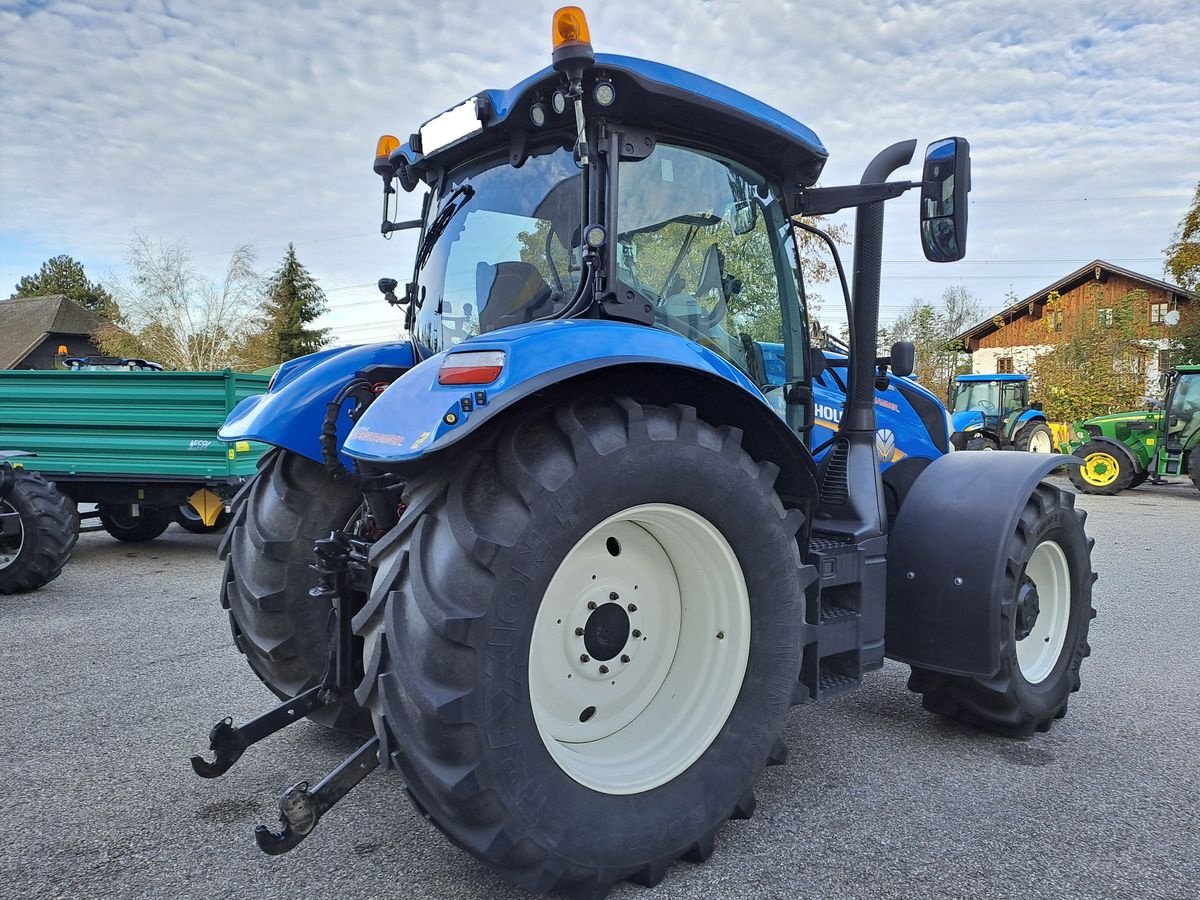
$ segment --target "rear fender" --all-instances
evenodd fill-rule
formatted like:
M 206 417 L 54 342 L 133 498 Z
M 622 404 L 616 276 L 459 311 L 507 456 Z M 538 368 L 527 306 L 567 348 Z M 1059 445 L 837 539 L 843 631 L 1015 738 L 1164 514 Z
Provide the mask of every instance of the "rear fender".
M 239 403 L 228 416 L 217 435 L 224 441 L 253 440 L 283 448 L 322 463 L 320 436 L 327 406 L 356 373 L 371 366 L 386 366 L 407 370 L 413 366 L 414 356 L 411 344 L 397 342 L 326 350 L 282 364 L 268 393 L 249 397 Z M 348 435 L 352 424 L 345 408 L 338 421 L 338 435 Z M 343 453 L 343 465 L 349 461 Z
M 886 618 L 886 656 L 906 664 L 950 673 L 986 677 L 999 670 L 1002 589 L 1006 559 L 1005 550 L 1024 505 L 1044 476 L 1061 465 L 1078 465 L 1080 460 L 1054 455 L 1014 453 L 953 453 L 934 460 L 916 479 L 899 509 L 889 539 Z
M 669 331 L 616 322 L 589 320 L 566 320 L 507 328 L 465 341 L 418 364 L 384 391 L 359 420 L 345 442 L 344 452 L 361 462 L 379 464 L 414 464 L 465 442 L 506 411 L 536 395 L 626 394 L 659 404 L 680 403 L 695 406 L 702 417 L 743 429 L 746 447 L 758 458 L 772 460 L 782 469 L 780 493 L 812 498 L 816 496 L 815 467 L 806 447 L 774 411 L 761 392 L 740 369 L 714 351 Z M 474 350 L 499 350 L 505 352 L 505 365 L 498 378 L 487 386 L 439 385 L 437 375 L 446 354 Z

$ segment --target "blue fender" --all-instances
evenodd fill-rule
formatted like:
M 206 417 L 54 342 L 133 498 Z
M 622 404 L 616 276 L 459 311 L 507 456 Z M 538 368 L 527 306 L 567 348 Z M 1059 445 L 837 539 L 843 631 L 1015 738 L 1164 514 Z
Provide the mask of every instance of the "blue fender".
M 286 362 L 279 368 L 268 393 L 246 398 L 233 409 L 217 434 L 223 441 L 254 440 L 284 448 L 318 462 L 322 461 L 320 435 L 328 404 L 359 370 L 375 365 L 410 369 L 415 361 L 412 346 L 406 341 L 329 349 Z M 338 422 L 339 435 L 349 433 L 352 424 L 345 408 Z
M 760 404 L 769 414 L 772 409 L 754 383 L 736 366 L 712 350 L 669 331 L 619 322 L 575 319 L 514 326 L 469 339 L 418 364 L 387 388 L 368 408 L 348 436 L 343 449 L 348 456 L 367 462 L 408 462 L 438 452 L 463 440 L 501 412 L 534 392 L 588 372 L 630 364 L 656 364 L 664 368 L 677 367 L 724 381 L 744 390 L 746 404 Z M 444 357 L 460 351 L 503 350 L 506 363 L 493 383 L 481 386 L 438 384 L 438 373 Z

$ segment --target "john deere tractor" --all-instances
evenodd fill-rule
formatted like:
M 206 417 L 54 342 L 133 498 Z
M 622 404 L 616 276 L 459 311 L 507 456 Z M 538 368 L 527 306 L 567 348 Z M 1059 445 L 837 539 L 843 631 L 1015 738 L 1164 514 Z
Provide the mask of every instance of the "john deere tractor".
M 1070 452 L 1083 460 L 1083 465 L 1070 471 L 1071 482 L 1083 493 L 1112 495 L 1142 484 L 1151 477 L 1157 480 L 1167 476 L 1189 476 L 1193 484 L 1200 490 L 1200 365 L 1178 366 L 1168 375 L 1166 396 L 1161 409 L 1119 413 L 1092 418 L 1074 425 Z
M 995 450 L 1008 449 L 1039 453 L 1052 453 L 1054 449 L 1053 437 L 1040 403 L 1029 401 L 1028 376 L 1015 374 L 958 375 L 954 384 L 950 400 L 954 430 L 952 441 L 958 450 Z
M 1088 649 L 1093 575 L 1083 513 L 1044 477 L 1061 460 L 1034 454 L 937 453 L 884 488 L 875 387 L 911 367 L 911 346 L 876 357 L 884 201 L 918 190 L 921 243 L 929 260 L 952 263 L 964 256 L 970 163 L 967 141 L 953 136 L 930 144 L 916 181 L 888 179 L 912 160 L 916 141 L 896 143 L 873 157 L 859 184 L 815 187 L 828 153 L 814 132 L 786 114 L 716 82 L 659 63 L 593 52 L 583 11 L 571 6 L 554 13 L 552 64 L 508 89 L 482 91 L 423 123 L 406 141 L 382 137 L 373 166 L 384 182 L 384 234 L 409 227 L 419 233 L 411 278 L 380 285 L 406 312 L 411 341 L 325 351 L 281 367 L 268 394 L 241 402 L 220 435 L 273 445 L 255 481 L 240 494 L 224 546 L 223 594 L 238 645 L 283 702 L 244 726 L 223 718 L 209 733 L 214 758 L 192 759 L 199 775 L 220 776 L 254 743 L 305 716 L 364 735 L 362 745 L 322 780 L 293 784 L 281 795 L 279 826 L 257 828 L 257 845 L 271 855 L 294 849 L 373 768 L 391 769 L 421 815 L 502 878 L 531 891 L 600 898 L 622 879 L 654 886 L 676 860 L 706 861 L 725 822 L 753 815 L 758 775 L 788 758 L 781 734 L 792 707 L 843 695 L 890 658 L 911 666 L 910 687 L 933 713 L 1009 735 L 1030 736 L 1064 716 Z M 835 244 L 806 218 L 857 209 L 844 410 L 819 440 L 814 384 L 827 358 L 811 343 L 798 229 Z M 395 222 L 396 191 L 422 191 L 421 218 Z M 945 412 L 935 400 L 928 408 L 930 428 L 944 432 Z M 768 377 L 766 343 L 783 371 Z

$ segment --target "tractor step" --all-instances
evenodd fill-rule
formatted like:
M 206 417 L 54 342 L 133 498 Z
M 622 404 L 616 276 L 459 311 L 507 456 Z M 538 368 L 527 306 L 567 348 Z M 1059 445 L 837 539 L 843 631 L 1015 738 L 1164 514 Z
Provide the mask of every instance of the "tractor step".
M 270 855 L 277 855 L 290 851 L 305 839 L 315 828 L 322 816 L 371 773 L 379 764 L 379 737 L 374 737 L 360 747 L 314 787 L 310 789 L 308 782 L 299 782 L 284 791 L 279 801 L 281 829 L 276 833 L 263 824 L 255 827 L 255 839 L 259 849 Z

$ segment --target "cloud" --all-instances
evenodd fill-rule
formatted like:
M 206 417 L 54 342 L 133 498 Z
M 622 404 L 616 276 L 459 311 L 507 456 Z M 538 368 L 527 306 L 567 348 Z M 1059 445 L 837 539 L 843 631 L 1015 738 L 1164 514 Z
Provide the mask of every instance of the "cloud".
M 407 136 L 422 121 L 486 86 L 507 87 L 547 63 L 551 2 L 513 3 L 415 2 L 73 2 L 0 4 L 0 296 L 48 256 L 65 251 L 84 261 L 93 277 L 121 261 L 132 233 L 185 242 L 214 273 L 236 243 L 254 242 L 265 267 L 276 263 L 289 239 L 329 293 L 337 323 L 361 339 L 389 315 L 371 284 L 382 274 L 403 278 L 411 262 L 411 239 L 379 239 L 380 183 L 369 169 L 375 138 L 385 131 Z M 588 9 L 594 42 L 602 50 L 658 59 L 715 78 L 791 113 L 814 128 L 832 152 L 824 182 L 854 181 L 875 151 L 898 139 L 962 134 L 972 141 L 975 168 L 969 261 L 942 268 L 919 262 L 913 197 L 888 206 L 884 312 L 959 281 L 996 306 L 1011 282 L 1022 296 L 1097 255 L 1152 275 L 1200 176 L 1200 79 L 1191 61 L 1200 31 L 1191 2 L 977 0 L 937 4 L 875 0 L 799 2 L 663 0 L 651 7 L 633 0 L 610 0 Z M 416 214 L 416 196 L 405 195 L 402 218 Z

